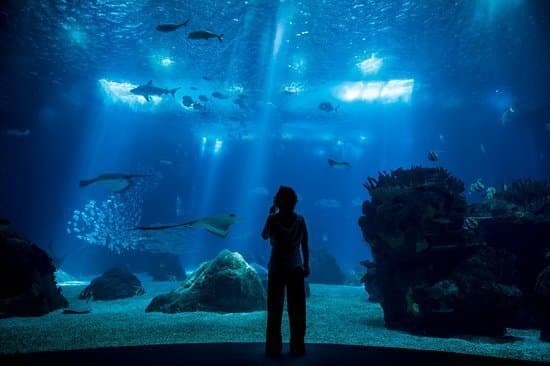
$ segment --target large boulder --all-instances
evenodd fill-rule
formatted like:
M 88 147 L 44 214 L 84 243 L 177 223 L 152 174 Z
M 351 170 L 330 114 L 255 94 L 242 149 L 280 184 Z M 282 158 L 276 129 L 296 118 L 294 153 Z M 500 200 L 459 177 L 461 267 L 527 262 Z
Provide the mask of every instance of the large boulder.
M 410 169 L 397 169 L 389 174 L 381 173 L 377 179 L 370 177 L 365 185 L 372 199 L 363 203 L 363 215 L 359 220 L 363 235 L 371 248 L 374 262 L 364 262 L 367 272 L 363 279 L 366 289 L 374 296 L 373 300 L 379 300 L 384 311 L 385 324 L 389 328 L 405 330 L 417 333 L 444 336 L 467 334 L 502 336 L 518 310 L 522 295 L 516 284 L 515 256 L 505 250 L 488 247 L 479 237 L 470 220 L 466 220 L 467 206 L 464 194 L 464 184 L 443 168 L 428 168 L 414 167 Z
M 107 300 L 115 300 L 144 294 L 144 289 L 139 279 L 133 274 L 123 269 L 115 268 L 107 271 L 100 276 L 96 278 L 83 290 L 79 296 L 80 299 Z
M 538 301 L 538 311 L 541 327 L 540 339 L 547 342 L 550 342 L 550 249 L 546 251 L 545 260 L 545 267 L 537 277 L 535 288 L 535 293 Z
M 196 271 L 185 281 L 183 285 L 167 294 L 156 296 L 147 307 L 146 312 L 157 311 L 171 313 L 197 311 L 228 312 L 248 312 L 266 309 L 266 295 L 259 275 L 243 258 L 239 253 L 223 250 L 215 259 L 202 263 Z
M 335 284 L 343 284 L 346 280 L 346 275 L 338 263 L 336 259 L 330 252 L 327 247 L 324 246 L 317 249 L 310 250 L 310 263 L 311 273 L 308 280 L 312 283 Z
M 51 259 L 45 251 L 12 230 L 6 222 L 0 226 L 0 313 L 18 316 L 39 316 L 68 305 L 67 300 L 62 296 L 60 288 L 57 287 L 55 277 L 55 267 Z

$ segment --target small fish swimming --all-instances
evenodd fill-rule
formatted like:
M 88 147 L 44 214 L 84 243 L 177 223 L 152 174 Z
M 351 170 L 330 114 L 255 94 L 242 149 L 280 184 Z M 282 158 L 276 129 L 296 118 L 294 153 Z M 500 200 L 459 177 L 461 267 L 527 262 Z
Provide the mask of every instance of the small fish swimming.
M 128 174 L 114 173 L 106 173 L 100 175 L 95 178 L 87 180 L 81 180 L 79 184 L 81 188 L 93 184 L 98 184 L 103 186 L 115 193 L 121 193 L 129 189 L 133 184 L 134 178 L 147 177 L 151 175 Z
M 198 95 L 200 96 L 198 97 L 200 101 L 205 102 L 207 102 L 209 100 L 206 96 L 202 95 Z
M 216 34 L 207 30 L 197 30 L 199 31 L 194 31 L 189 33 L 188 35 L 188 39 L 199 40 L 197 39 L 202 39 L 207 40 L 211 38 L 216 38 L 221 42 L 222 42 L 224 34 Z
M 512 106 L 508 106 L 503 112 L 501 116 L 501 122 L 503 126 L 507 124 L 511 119 L 512 118 L 512 114 L 516 112 Z
M 176 30 L 183 26 L 187 26 L 187 25 L 190 20 L 191 19 L 188 19 L 182 23 L 178 24 L 176 24 L 170 23 L 157 25 L 156 30 L 162 32 L 171 32 Z
M 341 161 L 336 161 L 332 159 L 329 158 L 328 161 L 329 167 L 336 169 L 348 169 L 352 166 L 351 165 L 349 162 Z
M 206 108 L 203 104 L 195 102 L 195 103 L 192 104 L 192 108 L 195 110 L 199 111 L 203 111 L 207 109 Z
M 473 192 L 480 192 L 484 190 L 485 189 L 485 185 L 480 181 L 483 179 L 479 178 L 476 182 L 471 183 L 470 187 L 470 191 Z
M 428 156 L 427 155 L 428 160 L 433 162 L 438 161 L 439 157 L 437 152 L 432 150 L 433 151 L 429 151 Z
M 139 86 L 129 91 L 131 94 L 142 96 L 147 100 L 145 101 L 150 101 L 152 96 L 161 96 L 165 94 L 170 94 L 174 97 L 176 91 L 181 88 L 167 89 L 155 86 L 154 85 L 151 79 L 147 84 Z
M 339 108 L 339 106 L 334 107 L 331 102 L 323 102 L 318 105 L 318 107 L 319 109 L 325 112 L 336 112 Z
M 192 98 L 189 96 L 183 96 L 182 99 L 182 104 L 187 107 L 191 107 L 192 106 L 194 102 Z
M 480 151 L 483 153 L 487 152 L 486 151 L 485 147 L 483 143 L 481 143 L 480 146 Z
M 172 160 L 166 159 L 159 159 L 158 162 L 160 165 L 171 166 L 178 165 L 178 162 Z
M 463 224 L 463 229 L 466 230 L 472 230 L 476 229 L 479 225 L 479 224 L 478 220 L 472 217 L 466 217 Z
M 219 92 L 216 91 L 212 93 L 212 96 L 219 99 L 228 99 L 228 96 Z
M 155 230 L 164 230 L 184 227 L 193 228 L 201 228 L 217 236 L 224 238 L 228 236 L 231 226 L 240 221 L 235 214 L 223 214 L 221 215 L 217 215 L 209 216 L 199 219 L 180 224 L 155 226 L 143 226 L 134 228 L 134 230 L 148 231 Z
M 21 130 L 19 129 L 8 129 L 7 128 L 6 133 L 8 136 L 21 137 L 26 137 L 30 135 L 30 130 L 28 129 Z

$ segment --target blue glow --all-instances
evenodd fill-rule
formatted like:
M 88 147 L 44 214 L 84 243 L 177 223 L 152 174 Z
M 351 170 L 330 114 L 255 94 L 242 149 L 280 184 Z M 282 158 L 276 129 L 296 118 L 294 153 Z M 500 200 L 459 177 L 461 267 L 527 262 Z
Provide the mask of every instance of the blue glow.
M 409 102 L 414 86 L 414 79 L 404 79 L 402 80 L 392 80 L 385 82 L 380 81 L 370 82 L 346 82 L 336 87 L 335 96 L 339 99 L 346 102 L 361 101 L 371 102 L 378 101 L 384 103 Z
M 138 86 L 136 85 L 125 82 L 116 82 L 105 79 L 100 79 L 99 83 L 102 89 L 111 102 L 117 103 L 121 102 L 131 106 L 135 106 L 149 104 L 156 105 L 161 102 L 162 98 L 158 96 L 151 96 L 151 101 L 148 103 L 144 97 L 133 94 L 129 91 Z
M 374 53 L 370 57 L 366 59 L 361 62 L 357 63 L 357 66 L 361 71 L 364 75 L 375 74 L 378 72 L 381 67 L 383 63 L 383 59 L 379 58 L 376 57 Z

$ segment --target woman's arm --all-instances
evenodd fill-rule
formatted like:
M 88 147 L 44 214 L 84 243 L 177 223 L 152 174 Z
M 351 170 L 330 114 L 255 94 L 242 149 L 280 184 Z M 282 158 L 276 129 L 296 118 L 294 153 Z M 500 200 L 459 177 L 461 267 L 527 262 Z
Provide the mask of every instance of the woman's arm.
M 308 231 L 304 220 L 303 223 L 303 233 L 302 237 L 301 246 L 304 264 L 304 275 L 307 277 L 310 273 L 309 260 Z
M 264 240 L 267 240 L 270 236 L 271 231 L 270 229 L 272 221 L 273 215 L 274 214 L 270 214 L 267 218 L 261 235 Z

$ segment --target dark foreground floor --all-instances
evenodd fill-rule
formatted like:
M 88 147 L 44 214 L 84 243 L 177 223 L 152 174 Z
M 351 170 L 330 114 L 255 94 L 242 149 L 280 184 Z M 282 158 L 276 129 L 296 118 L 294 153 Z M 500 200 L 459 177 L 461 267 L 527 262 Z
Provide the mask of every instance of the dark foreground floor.
M 105 348 L 86 350 L 51 352 L 0 356 L 0 365 L 27 364 L 56 365 L 62 364 L 85 365 L 149 365 L 153 366 L 174 365 L 214 365 L 219 366 L 242 365 L 315 365 L 338 365 L 377 366 L 388 365 L 451 366 L 466 365 L 470 366 L 487 365 L 511 366 L 522 365 L 542 365 L 541 363 L 510 360 L 471 355 L 402 349 L 374 347 L 319 344 L 307 344 L 307 355 L 298 358 L 290 357 L 286 349 L 278 359 L 267 359 L 263 353 L 263 343 L 208 343 L 203 344 L 154 345 L 148 346 Z

